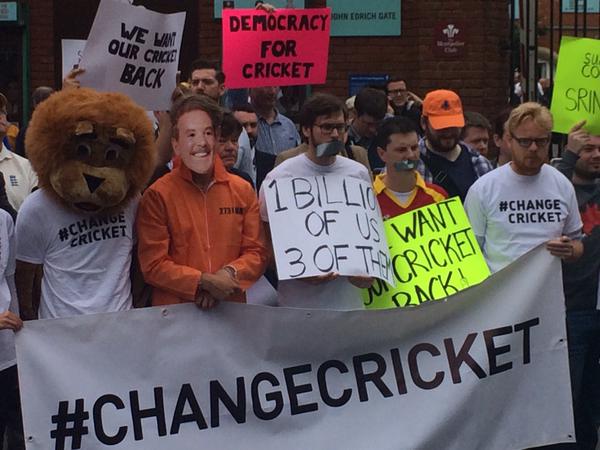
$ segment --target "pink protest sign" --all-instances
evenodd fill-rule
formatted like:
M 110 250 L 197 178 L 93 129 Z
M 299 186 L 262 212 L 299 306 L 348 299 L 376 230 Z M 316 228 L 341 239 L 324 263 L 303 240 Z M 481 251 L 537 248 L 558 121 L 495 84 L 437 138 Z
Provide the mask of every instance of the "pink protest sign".
M 223 69 L 226 75 L 226 85 L 230 88 L 301 85 L 308 84 L 322 84 L 326 81 L 328 58 L 330 27 L 330 8 L 319 9 L 278 9 L 273 13 L 248 9 L 227 9 L 223 11 L 222 25 L 223 31 Z

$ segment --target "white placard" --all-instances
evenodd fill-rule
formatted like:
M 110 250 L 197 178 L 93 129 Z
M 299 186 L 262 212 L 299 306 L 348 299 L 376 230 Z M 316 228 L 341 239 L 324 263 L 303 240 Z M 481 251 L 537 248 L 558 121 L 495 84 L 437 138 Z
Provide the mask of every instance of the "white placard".
M 463 449 L 507 450 L 574 441 L 560 261 L 541 247 L 480 284 L 446 300 L 414 308 L 371 311 L 328 311 L 220 303 L 215 310 L 203 311 L 191 304 L 26 323 L 16 339 L 27 450 L 69 449 L 162 450 L 234 449 L 265 450 L 298 449 L 334 450 Z
M 186 13 L 162 14 L 148 10 L 141 6 L 133 6 L 118 0 L 101 0 L 80 64 L 87 71 L 80 77 L 82 85 L 104 91 L 117 91 L 128 95 L 139 104 L 149 110 L 169 110 L 171 94 L 176 85 L 176 76 Z
M 276 179 L 263 186 L 267 204 L 269 220 L 279 280 L 309 277 L 333 272 L 343 275 L 364 275 L 376 277 L 395 285 L 390 258 L 379 207 L 371 184 L 358 178 L 327 175 L 323 176 L 284 178 Z
M 62 78 L 64 79 L 67 74 L 74 68 L 80 65 L 83 52 L 86 44 L 86 40 L 72 39 L 61 39 L 62 67 Z

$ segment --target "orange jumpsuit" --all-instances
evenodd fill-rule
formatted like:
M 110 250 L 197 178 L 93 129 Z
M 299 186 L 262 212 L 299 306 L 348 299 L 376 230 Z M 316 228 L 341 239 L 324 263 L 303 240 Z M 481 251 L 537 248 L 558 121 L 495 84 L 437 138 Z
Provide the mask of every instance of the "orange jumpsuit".
M 205 193 L 192 182 L 192 172 L 182 163 L 170 173 L 162 177 L 146 190 L 140 202 L 137 218 L 138 252 L 141 269 L 147 283 L 153 286 L 152 305 L 174 304 L 194 301 L 202 272 L 213 273 L 227 265 L 235 267 L 242 289 L 247 289 L 263 274 L 267 263 L 267 253 L 256 195 L 249 183 L 237 176 L 228 174 L 218 156 L 215 160 L 214 180 Z M 244 295 L 231 300 L 244 301 Z

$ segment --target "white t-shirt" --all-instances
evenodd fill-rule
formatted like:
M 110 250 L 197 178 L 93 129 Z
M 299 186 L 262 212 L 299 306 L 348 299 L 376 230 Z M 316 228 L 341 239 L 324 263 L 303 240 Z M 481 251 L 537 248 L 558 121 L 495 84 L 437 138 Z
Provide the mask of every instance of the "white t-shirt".
M 581 236 L 582 225 L 574 189 L 570 181 L 557 170 L 545 163 L 537 175 L 527 176 L 516 174 L 509 163 L 486 174 L 475 182 L 468 191 L 464 205 L 475 235 L 482 246 L 483 253 L 492 272 L 498 271 L 534 247 L 551 239 L 566 235 L 572 238 L 577 238 Z
M 304 308 L 316 308 L 341 310 L 356 309 L 363 309 L 363 303 L 359 290 L 347 281 L 347 277 L 340 277 L 330 282 L 314 285 L 300 279 L 279 281 L 278 288 L 278 302 L 280 306 Z M 272 170 L 266 177 L 261 187 L 259 194 L 260 211 L 261 219 L 265 222 L 269 222 L 268 213 L 263 187 L 268 185 L 271 180 L 275 179 L 292 177 L 334 175 L 357 178 L 372 183 L 367 169 L 363 165 L 345 157 L 336 157 L 335 162 L 329 166 L 322 166 L 314 163 L 303 153 L 286 160 Z
M 43 264 L 43 274 L 39 318 L 55 318 L 94 313 L 120 311 L 130 309 L 132 304 L 130 277 L 130 268 L 134 237 L 134 222 L 139 198 L 134 199 L 122 212 L 108 216 L 96 216 L 79 213 L 59 203 L 43 190 L 38 190 L 29 196 L 22 206 L 17 219 L 17 259 L 31 264 Z
M 7 196 L 10 203 L 15 210 L 19 210 L 24 200 L 38 184 L 38 178 L 29 161 L 25 158 L 10 151 L 0 142 L 1 147 L 0 156 L 0 170 L 3 174 L 5 182 Z
M 14 227 L 12 218 L 8 213 L 0 209 L 0 314 L 8 310 L 18 315 L 18 304 L 14 282 L 15 262 L 15 256 Z M 4 370 L 16 364 L 16 358 L 14 342 L 14 332 L 11 330 L 0 330 L 0 371 Z

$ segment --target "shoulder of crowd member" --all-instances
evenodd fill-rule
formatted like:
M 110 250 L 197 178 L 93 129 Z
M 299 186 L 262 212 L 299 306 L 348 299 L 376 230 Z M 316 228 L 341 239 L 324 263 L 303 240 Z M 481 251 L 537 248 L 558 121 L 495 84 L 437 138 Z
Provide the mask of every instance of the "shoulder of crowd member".
M 237 173 L 229 172 L 227 174 L 227 178 L 230 188 L 233 191 L 238 193 L 243 197 L 249 197 L 256 198 L 256 194 L 253 187 L 252 183 Z
M 574 168 L 576 163 L 579 158 L 579 155 L 566 148 L 563 153 L 561 158 L 556 159 L 551 162 L 551 165 L 562 173 L 570 180 L 571 180 L 573 173 Z
M 274 165 L 275 167 L 279 165 L 284 161 L 306 152 L 308 148 L 306 144 L 300 144 L 299 146 L 295 147 L 285 150 L 277 155 L 275 161 Z
M 354 160 L 359 163 L 363 165 L 367 170 L 371 179 L 373 179 L 372 169 L 369 162 L 368 154 L 368 150 L 361 146 L 357 145 L 350 145 L 350 148 L 354 156 Z

